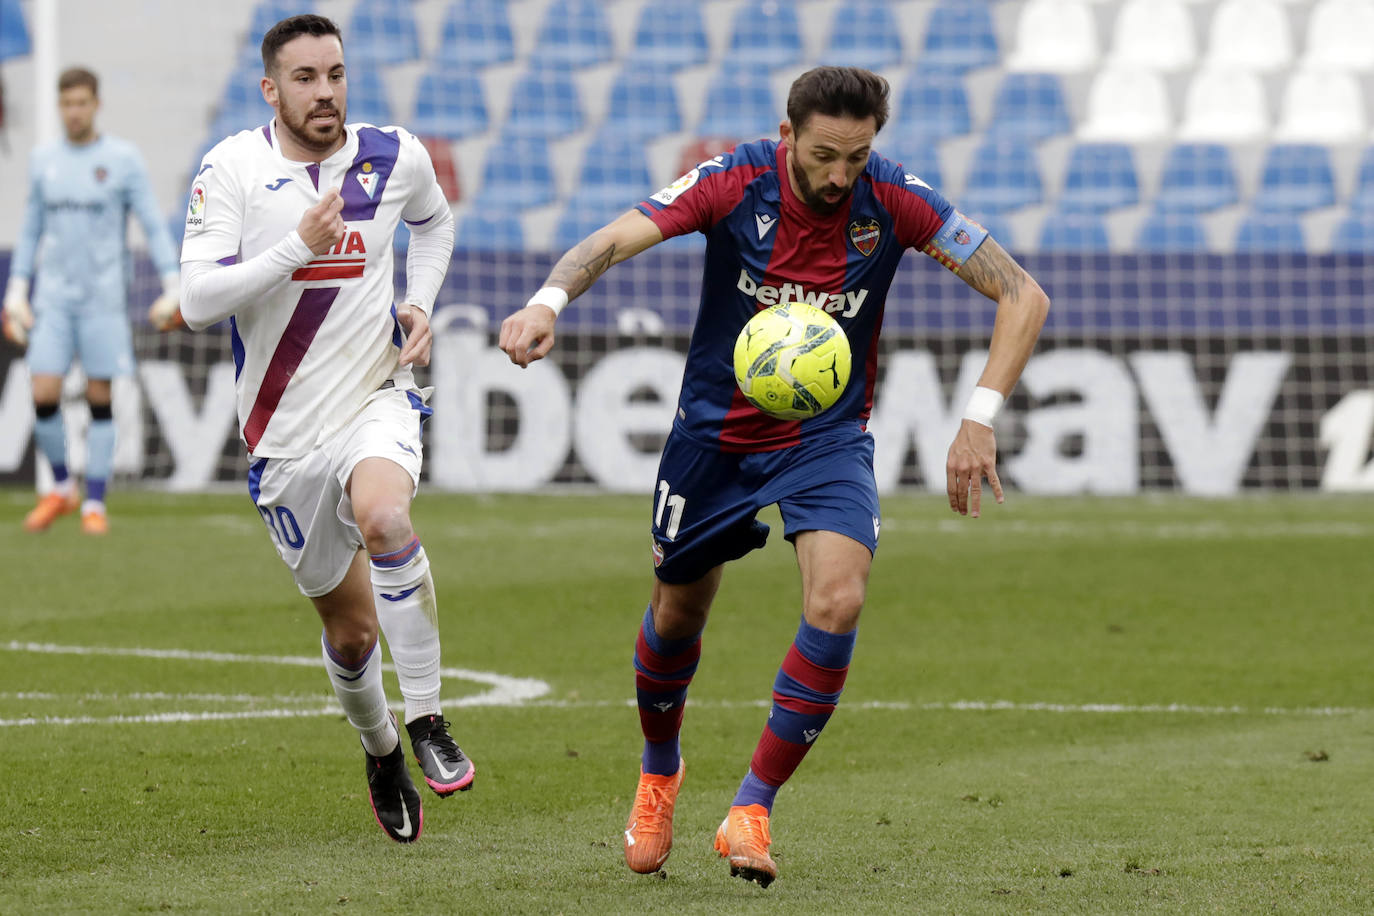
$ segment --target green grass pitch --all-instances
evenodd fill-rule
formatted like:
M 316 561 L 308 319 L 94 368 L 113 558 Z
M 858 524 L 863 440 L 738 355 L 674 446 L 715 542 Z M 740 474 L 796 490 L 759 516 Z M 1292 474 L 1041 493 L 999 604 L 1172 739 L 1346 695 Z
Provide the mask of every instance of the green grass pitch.
M 773 677 L 797 624 L 799 587 L 794 558 L 776 523 L 769 547 L 729 567 L 705 642 L 683 734 L 688 773 L 678 805 L 675 851 L 659 876 L 632 875 L 621 862 L 620 837 L 639 766 L 630 654 L 651 581 L 647 497 L 556 495 L 481 497 L 422 493 L 414 512 L 439 588 L 445 666 L 468 672 L 445 679 L 446 714 L 479 770 L 473 791 L 441 801 L 426 793 L 424 837 L 409 848 L 390 843 L 371 819 L 357 740 L 336 710 L 320 667 L 288 661 L 318 655 L 318 619 L 290 582 L 246 496 L 115 492 L 108 539 L 84 538 L 70 517 L 40 537 L 19 529 L 31 494 L 10 489 L 0 504 L 0 913 L 114 912 L 651 913 L 1370 913 L 1374 900 L 1374 499 L 1273 496 L 1232 501 L 1036 499 L 1017 494 L 971 521 L 924 495 L 890 497 L 849 682 L 837 714 L 774 808 L 773 849 L 782 874 L 768 890 L 731 878 L 710 844 L 762 728 Z M 498 676 L 548 685 L 539 698 L 506 702 Z

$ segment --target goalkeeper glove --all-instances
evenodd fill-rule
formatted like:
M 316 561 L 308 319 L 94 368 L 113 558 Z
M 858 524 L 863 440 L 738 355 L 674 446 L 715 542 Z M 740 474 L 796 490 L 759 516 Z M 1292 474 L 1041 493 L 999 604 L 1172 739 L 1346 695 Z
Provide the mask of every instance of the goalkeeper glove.
M 35 323 L 28 299 L 28 280 L 21 277 L 11 277 L 8 283 L 3 302 L 3 319 L 0 323 L 5 337 L 20 348 L 26 347 L 28 331 Z
M 148 311 L 148 320 L 160 331 L 169 331 L 186 326 L 179 308 L 180 294 L 179 287 L 180 281 L 179 274 L 170 273 L 163 277 L 163 293 L 154 300 Z

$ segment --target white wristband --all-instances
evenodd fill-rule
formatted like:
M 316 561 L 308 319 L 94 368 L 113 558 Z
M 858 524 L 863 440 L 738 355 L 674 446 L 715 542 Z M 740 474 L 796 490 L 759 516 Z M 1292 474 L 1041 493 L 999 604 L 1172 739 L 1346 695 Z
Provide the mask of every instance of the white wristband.
M 991 427 L 995 418 L 1005 401 L 1005 396 L 998 391 L 987 387 L 980 386 L 975 388 L 964 411 L 963 418 Z
M 16 275 L 9 276 L 4 296 L 4 301 L 21 300 L 27 300 L 29 291 L 29 278 Z
M 553 310 L 556 317 L 569 302 L 568 293 L 559 287 L 547 286 L 538 290 L 527 302 L 526 307 L 537 304 L 543 305 Z

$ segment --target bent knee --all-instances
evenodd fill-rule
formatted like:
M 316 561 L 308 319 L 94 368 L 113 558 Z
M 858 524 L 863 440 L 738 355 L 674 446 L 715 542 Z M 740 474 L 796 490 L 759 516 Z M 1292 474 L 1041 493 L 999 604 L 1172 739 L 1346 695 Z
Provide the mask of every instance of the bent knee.
M 414 536 L 410 519 L 408 502 L 397 502 L 381 501 L 362 506 L 354 505 L 355 519 L 370 554 L 382 553 L 401 547 Z

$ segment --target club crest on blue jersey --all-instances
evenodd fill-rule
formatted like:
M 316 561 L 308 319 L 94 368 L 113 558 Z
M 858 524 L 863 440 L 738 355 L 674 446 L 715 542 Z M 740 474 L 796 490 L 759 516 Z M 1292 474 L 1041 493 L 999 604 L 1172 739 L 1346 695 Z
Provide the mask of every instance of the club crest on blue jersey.
M 664 559 L 664 549 L 657 540 L 653 540 L 652 545 L 653 564 L 657 567 L 661 565 Z
M 108 177 L 108 170 L 103 166 L 97 166 L 94 171 L 94 176 L 97 182 L 103 184 Z
M 875 219 L 870 218 L 861 220 L 853 220 L 848 227 L 848 232 L 851 243 L 865 257 L 870 256 L 877 246 L 881 235 L 881 228 Z

